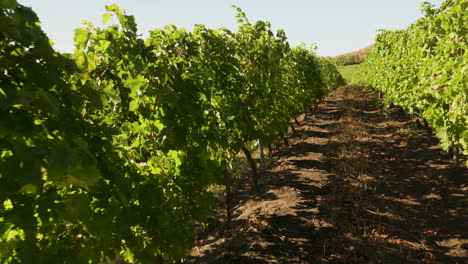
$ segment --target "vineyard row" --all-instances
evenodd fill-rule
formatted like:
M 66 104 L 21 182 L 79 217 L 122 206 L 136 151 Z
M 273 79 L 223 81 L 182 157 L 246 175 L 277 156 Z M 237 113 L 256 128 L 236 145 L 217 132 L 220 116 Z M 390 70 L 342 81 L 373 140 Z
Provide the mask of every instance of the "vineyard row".
M 139 35 L 134 17 L 127 15 L 116 5 L 108 6 L 103 18 L 104 28 L 97 27 L 88 21 L 74 32 L 75 49 L 73 55 L 54 51 L 33 10 L 12 0 L 0 0 L 0 263 L 96 263 L 113 260 L 118 253 L 131 263 L 154 263 L 157 259 L 180 260 L 193 244 L 196 234 L 195 224 L 204 223 L 214 204 L 213 195 L 206 189 L 213 184 L 224 184 L 224 178 L 237 154 L 243 150 L 248 156 L 253 140 L 268 145 L 286 133 L 291 119 L 312 107 L 329 89 L 344 84 L 334 64 L 302 46 L 290 48 L 284 31 L 272 32 L 270 23 L 261 21 L 251 23 L 238 7 L 236 17 L 239 26 L 236 33 L 224 28 L 214 30 L 197 24 L 192 32 L 173 26 L 152 30 L 145 40 Z
M 383 93 L 387 102 L 393 102 L 403 107 L 408 113 L 417 115 L 425 119 L 434 130 L 441 141 L 442 147 L 446 150 L 451 149 L 454 154 L 454 162 L 456 166 L 460 158 L 459 151 L 468 156 L 468 39 L 468 2 L 464 0 L 446 0 L 439 9 L 426 2 L 422 6 L 425 16 L 405 30 L 384 30 L 377 36 L 375 47 L 368 55 L 357 80 Z

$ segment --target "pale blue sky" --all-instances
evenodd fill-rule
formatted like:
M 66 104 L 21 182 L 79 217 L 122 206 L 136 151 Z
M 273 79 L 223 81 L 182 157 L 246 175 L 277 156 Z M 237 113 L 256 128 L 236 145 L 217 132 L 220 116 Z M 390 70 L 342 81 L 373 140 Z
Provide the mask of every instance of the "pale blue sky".
M 55 48 L 60 51 L 71 52 L 73 48 L 73 30 L 81 25 L 81 20 L 89 20 L 96 25 L 100 24 L 102 15 L 105 11 L 104 5 L 117 4 L 129 14 L 134 15 L 138 24 L 139 32 L 145 35 L 147 31 L 156 28 L 161 28 L 165 25 L 172 24 L 192 30 L 194 24 L 204 24 L 212 28 L 217 28 L 225 26 L 231 29 L 236 29 L 235 18 L 235 11 L 229 6 L 235 4 L 243 9 L 251 21 L 264 20 L 271 22 L 274 29 L 284 28 L 291 45 L 318 43 L 318 54 L 324 56 L 334 56 L 359 49 L 373 43 L 377 29 L 398 29 L 405 28 L 416 21 L 421 15 L 419 7 L 422 0 L 273 0 L 119 0 L 19 0 L 21 4 L 32 7 L 41 20 L 44 30 L 55 43 Z M 429 0 L 433 4 L 440 5 L 444 0 Z

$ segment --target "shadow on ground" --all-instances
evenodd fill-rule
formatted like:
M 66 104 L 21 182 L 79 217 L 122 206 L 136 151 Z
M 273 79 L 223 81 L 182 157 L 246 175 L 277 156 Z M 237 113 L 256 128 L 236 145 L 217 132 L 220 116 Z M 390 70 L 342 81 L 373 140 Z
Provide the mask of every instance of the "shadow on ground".
M 247 188 L 237 190 L 234 199 L 234 214 L 230 232 L 224 233 L 225 212 L 221 209 L 210 217 L 210 228 L 201 234 L 185 263 L 468 263 L 468 223 L 467 190 L 468 170 L 464 168 L 451 168 L 451 158 L 442 152 L 435 138 L 396 108 L 391 108 L 385 118 L 379 106 L 373 106 L 376 96 L 370 92 L 364 92 L 358 87 L 343 87 L 326 97 L 313 118 L 302 120 L 297 135 L 290 135 L 290 145 L 276 152 L 277 166 L 263 173 L 258 190 L 254 192 Z

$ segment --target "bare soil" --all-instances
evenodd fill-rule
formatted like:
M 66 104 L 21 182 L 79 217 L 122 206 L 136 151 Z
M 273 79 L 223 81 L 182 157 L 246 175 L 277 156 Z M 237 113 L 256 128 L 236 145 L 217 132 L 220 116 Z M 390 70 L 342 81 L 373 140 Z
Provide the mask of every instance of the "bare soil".
M 225 211 L 222 206 L 210 216 L 208 229 L 202 233 L 184 263 L 444 263 L 468 263 L 468 202 L 467 198 L 468 170 L 464 168 L 452 168 L 450 156 L 442 151 L 436 138 L 425 129 L 419 127 L 398 108 L 390 108 L 386 116 L 374 94 L 356 86 L 345 86 L 329 94 L 320 105 L 316 114 L 301 122 L 296 135 L 290 134 L 290 145 L 283 147 L 275 153 L 277 160 L 272 168 L 262 173 L 258 189 L 252 192 L 249 186 L 241 187 L 234 192 L 233 222 L 229 231 L 224 231 Z

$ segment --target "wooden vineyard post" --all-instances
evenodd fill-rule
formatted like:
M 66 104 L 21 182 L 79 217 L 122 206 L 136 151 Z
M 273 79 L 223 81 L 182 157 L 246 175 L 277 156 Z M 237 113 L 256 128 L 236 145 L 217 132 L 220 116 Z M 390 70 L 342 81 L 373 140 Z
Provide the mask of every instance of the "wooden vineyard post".
M 265 163 L 265 159 L 264 150 L 262 142 L 262 140 L 257 141 L 259 142 L 259 148 L 260 156 L 261 166 L 262 170 L 264 170 L 266 166 Z

